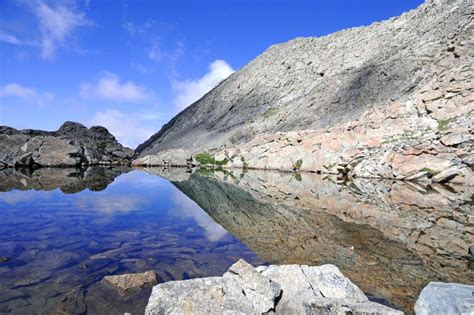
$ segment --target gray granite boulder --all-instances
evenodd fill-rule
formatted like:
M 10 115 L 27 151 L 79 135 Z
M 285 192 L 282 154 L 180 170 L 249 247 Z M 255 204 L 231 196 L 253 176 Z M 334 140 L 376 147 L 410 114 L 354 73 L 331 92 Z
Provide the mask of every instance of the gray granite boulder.
M 403 314 L 398 311 L 382 305 L 369 301 L 359 288 L 341 274 L 337 267 L 330 265 L 315 267 L 293 265 L 260 267 L 254 268 L 243 260 L 239 260 L 221 277 L 215 277 L 171 282 L 160 284 L 154 287 L 144 314 L 264 314 L 268 313 L 285 314 L 345 314 L 349 312 L 356 314 Z
M 260 314 L 272 311 L 281 292 L 280 286 L 268 278 L 262 275 L 246 262 L 241 260 L 236 263 L 221 277 L 216 277 L 170 282 L 158 285 L 154 287 L 144 314 Z
M 415 305 L 415 311 L 417 315 L 422 315 L 463 314 L 470 315 L 474 314 L 474 285 L 467 285 L 452 283 L 430 282 L 421 292 Z

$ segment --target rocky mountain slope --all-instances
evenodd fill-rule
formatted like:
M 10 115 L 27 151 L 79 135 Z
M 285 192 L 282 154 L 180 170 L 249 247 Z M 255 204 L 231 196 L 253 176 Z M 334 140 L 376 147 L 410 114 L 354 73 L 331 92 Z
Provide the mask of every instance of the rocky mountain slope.
M 129 164 L 134 154 L 134 151 L 121 145 L 104 127 L 96 126 L 88 128 L 78 123 L 72 122 L 65 122 L 58 130 L 53 132 L 27 129 L 25 130 L 18 130 L 4 126 L 0 126 L 0 168 L 10 166 L 22 167 L 59 166 L 77 166 L 83 164 L 91 165 L 104 164 Z
M 341 173 L 346 176 L 379 177 L 443 182 L 453 180 L 459 183 L 472 183 L 474 99 L 472 94 L 473 32 L 473 9 L 470 1 L 441 0 L 427 0 L 422 6 L 398 17 L 365 27 L 353 28 L 320 38 L 300 38 L 272 47 L 175 117 L 156 134 L 136 149 L 139 157 L 134 163 L 138 165 L 186 165 L 193 158 L 192 164 L 203 164 L 195 155 L 208 151 L 221 166 L 287 170 L 297 169 L 320 172 Z

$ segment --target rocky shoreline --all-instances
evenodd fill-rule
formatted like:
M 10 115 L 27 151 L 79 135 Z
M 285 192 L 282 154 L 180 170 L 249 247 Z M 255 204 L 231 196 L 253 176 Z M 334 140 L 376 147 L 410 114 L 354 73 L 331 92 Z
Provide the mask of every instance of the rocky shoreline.
M 131 162 L 135 166 L 181 166 L 231 169 L 240 168 L 286 171 L 303 171 L 337 175 L 349 178 L 359 178 L 392 179 L 430 183 L 446 183 L 474 185 L 474 99 L 472 93 L 472 72 L 467 70 L 450 69 L 448 73 L 443 74 L 439 80 L 435 80 L 410 100 L 403 102 L 397 101 L 382 109 L 368 111 L 363 114 L 364 120 L 355 120 L 340 126 L 322 130 L 307 130 L 266 134 L 258 136 L 249 142 L 236 147 L 206 152 L 207 159 L 200 159 L 203 153 L 193 155 L 190 151 L 183 149 L 173 149 L 139 158 Z
M 404 313 L 377 303 L 369 301 L 362 291 L 347 278 L 334 265 L 324 265 L 316 267 L 293 265 L 253 267 L 243 260 L 239 260 L 229 268 L 223 276 L 182 281 L 176 281 L 160 284 L 154 287 L 145 311 L 146 315 L 167 314 L 317 314 L 343 314 L 347 313 L 358 314 L 402 314 Z
M 103 277 L 103 282 L 124 297 L 132 292 L 154 285 L 145 310 L 145 315 L 172 314 L 349 314 L 375 314 L 392 315 L 404 313 L 391 307 L 372 301 L 349 279 L 342 274 L 336 266 L 329 264 L 318 266 L 296 265 L 274 265 L 254 267 L 241 259 L 235 263 L 220 277 L 212 277 L 173 281 L 157 284 L 156 274 L 152 271 L 142 273 Z M 421 291 L 413 310 L 417 315 L 434 314 L 471 314 L 474 310 L 473 286 L 453 283 L 431 282 Z

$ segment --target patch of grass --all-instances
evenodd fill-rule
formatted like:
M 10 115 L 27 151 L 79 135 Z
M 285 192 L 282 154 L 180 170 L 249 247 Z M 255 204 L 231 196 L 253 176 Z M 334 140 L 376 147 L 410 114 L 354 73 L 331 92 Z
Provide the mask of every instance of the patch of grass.
M 453 121 L 453 118 L 449 118 L 447 119 L 442 119 L 438 120 L 438 129 L 441 130 L 446 130 L 451 122 Z
M 204 168 L 200 168 L 196 169 L 196 174 L 201 175 L 199 176 L 209 177 L 213 175 L 215 170 L 203 167 Z
M 293 170 L 297 171 L 298 170 L 300 169 L 303 163 L 303 160 L 302 159 L 298 159 L 297 161 L 293 163 Z
M 422 168 L 420 171 L 426 172 L 428 176 L 428 177 L 432 177 L 440 173 L 439 171 L 436 171 L 429 168 Z
M 246 170 L 248 169 L 248 163 L 246 162 L 244 157 L 242 155 L 241 157 L 241 161 L 243 164 L 243 169 Z
M 197 154 L 195 158 L 200 164 L 205 165 L 216 165 L 220 166 L 225 165 L 230 161 L 226 158 L 222 160 L 216 160 L 210 153 L 206 152 L 202 152 L 202 153 Z
M 301 174 L 300 173 L 296 173 L 295 172 L 294 177 L 298 182 L 301 182 L 302 180 Z
M 278 112 L 278 109 L 276 108 L 270 107 L 272 108 L 267 109 L 262 115 L 265 119 L 270 117 L 274 115 Z
M 394 135 L 394 136 L 389 137 L 380 143 L 383 144 L 387 144 L 396 142 L 404 140 L 410 140 L 418 138 L 415 136 L 413 131 L 408 130 L 404 130 L 403 133 Z

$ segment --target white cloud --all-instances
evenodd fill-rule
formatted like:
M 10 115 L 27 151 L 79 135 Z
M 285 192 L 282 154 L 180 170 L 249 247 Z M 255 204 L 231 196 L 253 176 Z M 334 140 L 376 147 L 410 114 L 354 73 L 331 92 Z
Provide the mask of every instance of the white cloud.
M 181 41 L 177 41 L 174 48 L 169 50 L 163 49 L 159 39 L 155 38 L 152 42 L 150 47 L 148 48 L 146 52 L 149 59 L 155 61 L 167 61 L 173 64 L 177 62 L 184 54 L 185 50 L 184 45 Z
M 0 41 L 3 42 L 14 45 L 21 45 L 23 44 L 21 40 L 20 40 L 16 37 L 10 34 L 5 33 L 1 32 L 0 33 Z
M 209 72 L 199 79 L 193 80 L 176 81 L 172 82 L 172 86 L 174 93 L 174 101 L 178 110 L 182 110 L 199 99 L 213 88 L 220 82 L 236 71 L 225 61 L 223 60 L 216 60 L 209 65 Z
M 106 127 L 116 138 L 121 144 L 131 148 L 134 148 L 146 140 L 156 131 L 152 128 L 144 126 L 144 122 L 138 117 L 134 115 L 126 114 L 114 109 L 109 109 L 101 112 L 97 112 L 93 118 L 90 121 L 88 125 L 98 125 Z
M 34 97 L 36 94 L 35 90 L 20 85 L 15 83 L 10 83 L 3 86 L 0 91 L 0 95 L 3 96 L 11 96 L 21 98 L 27 98 Z
M 147 200 L 139 196 L 127 195 L 128 196 L 114 194 L 110 195 L 99 194 L 87 195 L 79 194 L 75 202 L 78 208 L 85 211 L 91 211 L 91 210 L 100 212 L 104 214 L 112 215 L 119 214 L 124 214 L 139 210 Z
M 224 237 L 229 234 L 222 226 L 217 223 L 203 210 L 191 199 L 181 192 L 179 191 L 174 191 L 171 196 L 171 199 L 174 207 L 173 209 L 173 213 L 181 216 L 193 218 L 200 227 L 205 231 L 205 235 L 208 240 L 212 242 L 218 241 Z
M 139 101 L 147 99 L 150 97 L 150 93 L 144 88 L 130 81 L 122 82 L 118 76 L 109 72 L 104 72 L 97 82 L 93 84 L 87 82 L 80 85 L 80 96 L 87 98 L 94 98 L 113 101 Z
M 55 96 L 52 93 L 46 92 L 41 93 L 32 88 L 22 86 L 16 83 L 8 83 L 1 87 L 0 88 L 0 97 L 5 98 L 18 98 L 23 99 L 27 101 L 32 104 L 42 107 L 52 102 Z
M 41 33 L 41 55 L 43 59 L 52 59 L 54 56 L 58 45 L 63 44 L 70 36 L 73 31 L 79 27 L 91 24 L 86 18 L 84 13 L 76 10 L 72 2 L 65 2 L 53 6 L 49 6 L 42 1 L 37 1 L 32 7 L 33 11 L 38 19 L 39 25 L 39 29 Z

